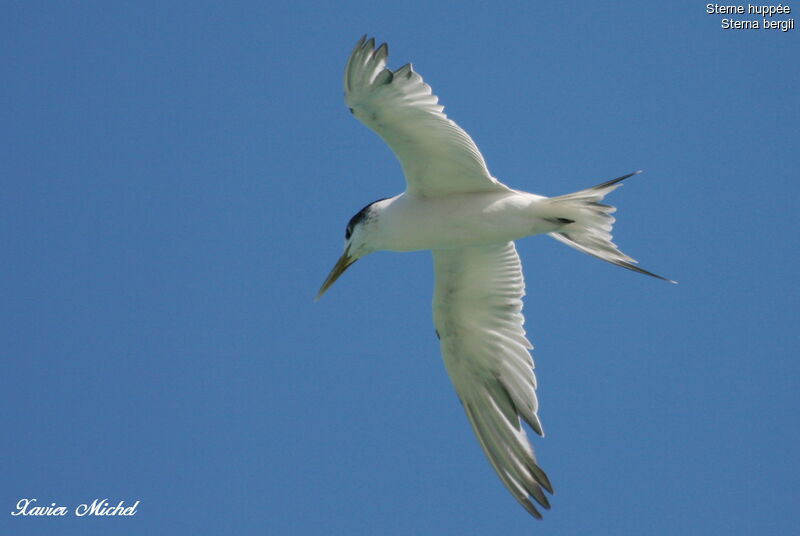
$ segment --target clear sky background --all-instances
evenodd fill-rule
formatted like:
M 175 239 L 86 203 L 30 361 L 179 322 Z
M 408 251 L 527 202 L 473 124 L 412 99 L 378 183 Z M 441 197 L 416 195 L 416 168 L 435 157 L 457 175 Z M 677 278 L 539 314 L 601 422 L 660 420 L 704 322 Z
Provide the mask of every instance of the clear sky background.
M 723 30 L 702 2 L 409 2 L 407 3 L 4 2 L 0 24 L 0 168 L 2 468 L 0 533 L 17 535 L 266 534 L 782 535 L 800 532 L 798 260 L 800 30 Z M 609 198 L 619 208 L 616 241 L 647 268 L 681 282 L 675 286 L 613 267 L 540 236 L 518 243 L 527 278 L 526 327 L 534 344 L 545 438 L 533 442 L 557 492 L 543 522 L 530 518 L 505 490 L 480 451 L 442 365 L 431 319 L 432 265 L 429 253 L 377 253 L 354 265 L 318 304 L 312 299 L 341 250 L 345 223 L 362 205 L 404 189 L 400 167 L 380 139 L 350 116 L 342 101 L 342 70 L 352 47 L 364 32 L 389 42 L 392 68 L 411 61 L 439 95 L 449 114 L 474 137 L 494 175 L 513 187 L 550 196 L 570 192 L 640 169 L 646 170 Z M 134 518 L 22 518 L 9 515 L 21 497 L 73 507 L 97 498 L 141 503 Z

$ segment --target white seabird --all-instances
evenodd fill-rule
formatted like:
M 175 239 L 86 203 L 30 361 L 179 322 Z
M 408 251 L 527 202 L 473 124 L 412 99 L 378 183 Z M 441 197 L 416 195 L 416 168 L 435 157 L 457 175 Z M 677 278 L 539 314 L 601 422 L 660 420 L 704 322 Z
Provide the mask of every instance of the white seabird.
M 544 508 L 551 508 L 545 492 L 554 493 L 549 479 L 538 465 L 521 420 L 539 435 L 544 435 L 537 411 L 536 384 L 529 344 L 523 328 L 522 303 L 524 284 L 521 263 L 513 242 L 524 237 L 544 233 L 576 249 L 622 267 L 670 281 L 636 266 L 635 260 L 621 252 L 612 241 L 613 207 L 599 202 L 632 173 L 579 192 L 551 198 L 511 189 L 491 176 L 481 154 L 471 137 L 444 114 L 437 97 L 409 63 L 395 71 L 386 69 L 389 48 L 363 36 L 348 60 L 344 75 L 345 101 L 351 112 L 390 146 L 402 164 L 407 186 L 405 193 L 369 204 L 352 217 L 346 228 L 344 251 L 320 289 L 317 300 L 354 261 L 378 250 L 400 251 L 433 250 L 436 280 L 433 304 L 433 319 L 447 370 L 483 450 L 503 483 L 531 515 L 542 518 L 531 498 Z

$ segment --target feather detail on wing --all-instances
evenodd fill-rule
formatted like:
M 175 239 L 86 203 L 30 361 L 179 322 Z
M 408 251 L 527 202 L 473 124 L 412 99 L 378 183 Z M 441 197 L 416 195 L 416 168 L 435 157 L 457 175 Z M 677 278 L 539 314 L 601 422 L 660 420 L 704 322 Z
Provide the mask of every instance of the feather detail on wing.
M 448 250 L 434 250 L 436 281 L 433 309 L 435 326 L 440 337 L 441 348 L 446 367 L 479 442 L 501 480 L 525 509 L 537 518 L 542 518 L 531 498 L 544 508 L 550 507 L 544 491 L 553 492 L 549 479 L 539 467 L 520 419 L 524 420 L 536 433 L 543 435 L 537 412 L 536 383 L 530 351 L 532 346 L 525 336 L 521 311 L 524 283 L 520 261 L 513 242 L 503 244 Z
M 480 151 L 467 133 L 445 115 L 437 97 L 409 63 L 395 71 L 386 69 L 388 47 L 385 43 L 376 48 L 374 38 L 367 40 L 365 36 L 358 42 L 347 63 L 344 79 L 346 104 L 353 114 L 387 143 L 400 161 L 406 177 L 408 193 L 419 197 L 445 195 L 455 193 L 506 190 L 507 188 L 490 175 Z

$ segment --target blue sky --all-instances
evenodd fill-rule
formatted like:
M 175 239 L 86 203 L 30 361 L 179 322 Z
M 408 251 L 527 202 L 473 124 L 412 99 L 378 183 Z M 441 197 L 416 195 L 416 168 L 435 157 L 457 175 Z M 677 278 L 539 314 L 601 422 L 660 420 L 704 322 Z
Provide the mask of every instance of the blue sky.
M 187 3 L 12 2 L 0 20 L 2 222 L 2 471 L 0 531 L 5 534 L 653 534 L 787 534 L 799 531 L 800 467 L 797 256 L 799 31 L 723 30 L 701 2 L 407 3 Z M 545 438 L 535 440 L 537 455 L 557 490 L 544 522 L 531 519 L 506 492 L 480 451 L 444 370 L 431 321 L 432 264 L 429 253 L 378 253 L 355 264 L 318 304 L 312 298 L 341 250 L 345 222 L 364 204 L 404 189 L 400 167 L 380 139 L 352 118 L 342 102 L 341 71 L 354 43 L 365 32 L 389 43 L 392 68 L 410 61 L 433 87 L 450 115 L 476 139 L 493 174 L 513 187 L 550 196 L 571 192 L 638 169 L 646 170 L 609 198 L 618 208 L 617 243 L 650 270 L 681 281 L 677 287 L 613 267 L 540 236 L 518 243 L 527 278 L 526 327 L 534 344 Z M 141 502 L 134 518 L 22 518 L 9 515 L 21 497 L 72 507 L 99 498 Z

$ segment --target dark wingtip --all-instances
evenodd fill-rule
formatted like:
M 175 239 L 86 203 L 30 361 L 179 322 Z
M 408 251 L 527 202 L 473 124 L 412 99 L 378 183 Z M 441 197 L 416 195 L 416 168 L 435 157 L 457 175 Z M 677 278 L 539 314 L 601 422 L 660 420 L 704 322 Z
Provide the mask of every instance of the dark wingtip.
M 531 471 L 535 477 L 540 486 L 547 490 L 550 494 L 554 494 L 554 490 L 552 485 L 547 475 L 538 465 L 534 464 L 533 467 L 528 467 L 533 471 Z
M 543 520 L 543 516 L 529 500 L 524 501 L 520 501 L 523 507 L 535 518 L 539 520 Z

